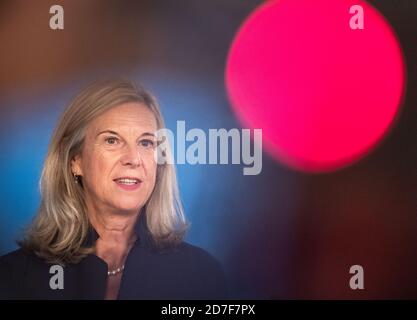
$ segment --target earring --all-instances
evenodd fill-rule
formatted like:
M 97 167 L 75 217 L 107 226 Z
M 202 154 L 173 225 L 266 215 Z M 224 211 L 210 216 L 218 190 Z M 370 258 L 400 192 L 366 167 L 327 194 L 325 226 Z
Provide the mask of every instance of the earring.
M 75 173 L 73 173 L 74 180 L 76 184 L 78 184 L 80 179 L 80 175 L 78 175 Z

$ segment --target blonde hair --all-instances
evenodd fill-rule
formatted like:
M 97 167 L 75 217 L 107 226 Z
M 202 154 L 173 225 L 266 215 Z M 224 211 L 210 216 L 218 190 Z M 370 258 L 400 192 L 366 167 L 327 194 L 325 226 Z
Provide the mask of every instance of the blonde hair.
M 155 115 L 158 129 L 164 128 L 164 122 L 157 101 L 147 90 L 127 80 L 118 79 L 114 80 L 97 82 L 89 86 L 76 97 L 64 112 L 53 134 L 44 164 L 40 181 L 41 201 L 39 210 L 28 230 L 25 239 L 20 243 L 23 248 L 31 251 L 40 257 L 51 263 L 77 263 L 88 254 L 93 252 L 93 248 L 86 246 L 86 240 L 91 226 L 87 215 L 82 185 L 76 183 L 71 171 L 71 159 L 81 153 L 84 141 L 86 128 L 93 119 L 114 107 L 129 102 L 136 102 L 146 105 Z M 157 169 L 155 187 L 146 204 L 142 209 L 140 215 L 145 214 L 146 218 L 146 226 L 149 231 L 153 245 L 158 248 L 164 248 L 178 245 L 183 239 L 188 226 L 183 211 L 178 191 L 175 168 L 169 161 L 165 164 L 158 164 Z M 167 156 L 172 157 L 171 150 L 167 144 Z

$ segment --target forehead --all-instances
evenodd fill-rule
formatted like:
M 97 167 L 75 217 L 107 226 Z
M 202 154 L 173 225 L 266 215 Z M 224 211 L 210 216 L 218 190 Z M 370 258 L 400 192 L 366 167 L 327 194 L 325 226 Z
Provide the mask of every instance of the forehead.
M 141 103 L 126 103 L 112 108 L 93 120 L 88 127 L 87 130 L 93 133 L 103 130 L 108 130 L 121 131 L 120 134 L 127 131 L 140 133 L 144 131 L 148 131 L 153 132 L 157 130 L 157 124 L 155 116 L 151 110 L 145 105 Z

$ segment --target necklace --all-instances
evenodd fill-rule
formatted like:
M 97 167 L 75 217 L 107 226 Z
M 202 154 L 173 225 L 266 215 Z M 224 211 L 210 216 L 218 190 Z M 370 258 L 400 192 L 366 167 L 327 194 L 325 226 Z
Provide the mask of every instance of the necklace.
M 111 270 L 109 269 L 107 273 L 108 276 L 114 276 L 124 271 L 125 266 L 123 263 L 123 265 L 115 269 Z M 136 236 L 134 236 L 133 241 L 131 241 L 129 242 L 129 246 L 128 251 L 129 251 L 131 246 L 136 242 Z
M 116 269 L 112 270 L 108 270 L 107 274 L 109 275 L 107 276 L 113 276 L 120 273 L 124 270 L 125 265 L 122 265 L 122 266 Z

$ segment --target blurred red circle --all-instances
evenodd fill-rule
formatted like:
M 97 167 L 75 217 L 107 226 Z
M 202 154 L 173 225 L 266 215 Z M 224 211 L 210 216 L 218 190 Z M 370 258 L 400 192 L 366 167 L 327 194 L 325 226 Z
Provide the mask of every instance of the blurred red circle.
M 334 0 L 273 0 L 265 3 L 255 10 L 243 24 L 233 42 L 229 54 L 226 69 L 226 86 L 230 101 L 237 116 L 246 127 L 263 129 L 263 144 L 267 151 L 277 159 L 296 169 L 312 172 L 332 171 L 350 164 L 362 157 L 379 142 L 390 127 L 398 111 L 404 91 L 405 77 L 403 57 L 399 43 L 390 25 L 378 11 L 364 1 Z M 351 29 L 350 20 L 355 14 L 349 12 L 352 5 L 360 5 L 363 9 L 364 29 Z

